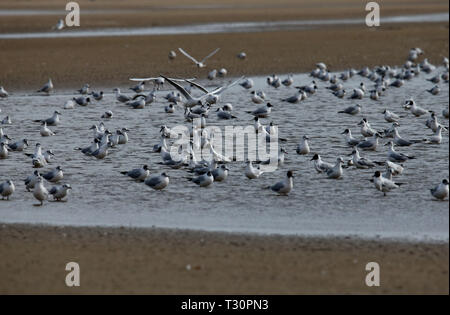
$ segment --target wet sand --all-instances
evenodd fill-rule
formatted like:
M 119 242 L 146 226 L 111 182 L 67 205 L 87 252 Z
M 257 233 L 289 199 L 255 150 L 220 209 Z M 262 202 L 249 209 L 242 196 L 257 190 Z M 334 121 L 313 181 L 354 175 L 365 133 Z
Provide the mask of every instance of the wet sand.
M 88 82 L 97 87 L 110 87 L 129 84 L 127 79 L 131 76 L 153 76 L 163 73 L 175 76 L 204 76 L 213 68 L 227 67 L 230 76 L 310 71 L 316 62 L 323 61 L 333 70 L 382 64 L 402 65 L 411 47 L 422 47 L 431 62 L 440 63 L 443 56 L 448 56 L 448 23 L 383 24 L 378 28 L 369 28 L 365 26 L 331 26 L 309 30 L 281 31 L 254 33 L 165 36 L 139 36 L 133 37 L 0 40 L 0 84 L 11 91 L 37 88 L 51 76 L 57 88 L 74 88 Z M 233 21 L 262 21 L 364 17 L 366 13 L 360 1 L 339 0 L 335 1 L 285 0 L 274 3 L 269 0 L 258 1 L 252 0 L 246 1 L 228 0 L 213 2 L 206 0 L 172 1 L 168 4 L 164 1 L 119 1 L 111 0 L 99 2 L 86 0 L 79 2 L 81 10 L 89 13 L 82 15 L 82 28 L 115 27 L 140 27 Z M 36 15 L 32 16 L 2 16 L 0 20 L 0 33 L 49 30 L 55 24 L 58 17 L 54 15 Z M 382 5 L 381 12 L 383 16 L 448 12 L 448 1 L 437 0 L 433 2 L 396 0 Z M 222 51 L 209 61 L 208 68 L 199 71 L 183 55 L 169 63 L 167 53 L 181 46 L 199 58 L 219 46 Z M 0 9 L 15 9 L 62 10 L 61 3 L 54 0 L 42 0 L 33 2 L 8 0 L 0 2 Z M 236 55 L 241 51 L 247 52 L 249 59 L 244 61 L 237 60 Z
M 360 293 L 364 294 L 405 293 L 449 294 L 449 244 L 434 244 L 369 241 L 348 238 L 330 239 L 248 235 L 157 229 L 48 227 L 21 225 L 0 225 L 0 293 L 118 293 L 237 294 Z M 95 87 L 129 86 L 129 76 L 151 76 L 164 73 L 176 76 L 204 76 L 212 68 L 227 67 L 230 76 L 309 71 L 318 60 L 325 62 L 334 70 L 382 64 L 402 65 L 411 47 L 422 47 L 431 62 L 438 64 L 448 53 L 448 23 L 385 24 L 376 29 L 358 26 L 337 26 L 306 30 L 254 33 L 114 38 L 0 40 L 0 83 L 9 91 L 35 90 L 51 76 L 57 89 L 75 89 L 88 82 Z M 362 10 L 360 2 L 283 1 L 276 10 L 270 7 L 271 1 L 258 2 L 256 9 L 243 8 L 240 0 L 222 1 L 233 8 L 180 9 L 175 7 L 152 11 L 148 1 L 126 1 L 126 8 L 143 12 L 115 14 L 90 14 L 83 17 L 83 27 L 106 27 L 168 25 L 198 22 L 227 21 L 240 21 L 344 17 L 360 16 Z M 55 23 L 55 15 L 32 17 L 0 17 L 0 32 L 42 31 Z M 416 1 L 396 0 L 384 12 L 389 15 L 427 13 L 448 11 L 448 1 L 436 1 L 420 4 Z M 202 56 L 219 46 L 222 51 L 209 61 L 207 69 L 199 71 L 185 58 L 180 56 L 173 62 L 168 61 L 167 52 L 182 46 L 195 56 Z M 55 0 L 41 1 L 1 1 L 0 9 L 61 9 Z M 64 286 L 65 263 L 75 261 L 81 265 L 81 288 L 68 288 Z M 365 265 L 370 260 L 381 264 L 381 288 L 369 288 L 364 285 Z M 82 8 L 100 9 L 100 2 L 79 1 Z M 110 0 L 108 9 L 122 9 L 125 2 Z M 236 53 L 246 51 L 249 57 L 246 61 L 237 60 Z M 191 3 L 201 6 L 210 3 L 200 0 Z M 166 6 L 165 2 L 152 2 L 154 6 Z M 185 2 L 170 2 L 174 7 Z
M 317 62 L 322 61 L 328 64 L 331 70 L 338 70 L 353 67 L 372 66 L 381 64 L 402 65 L 411 47 L 422 47 L 431 62 L 437 64 L 441 63 L 443 56 L 448 56 L 448 23 L 421 23 L 419 24 L 387 24 L 376 29 L 358 26 L 338 26 L 307 30 L 255 33 L 130 37 L 8 40 L 0 40 L 0 83 L 10 91 L 30 89 L 34 90 L 51 77 L 56 88 L 77 88 L 87 82 L 96 87 L 126 86 L 130 84 L 128 78 L 132 76 L 154 76 L 162 73 L 174 76 L 191 76 L 206 77 L 207 72 L 214 68 L 226 67 L 230 76 L 276 73 L 299 73 L 311 70 Z M 170 63 L 167 57 L 168 52 L 182 46 L 194 56 L 203 56 L 217 47 L 221 47 L 221 51 L 208 61 L 208 68 L 199 70 L 184 56 L 179 56 Z M 248 53 L 248 59 L 243 61 L 235 57 L 241 51 Z
M 160 229 L 50 227 L 22 225 L 0 225 L 0 294 L 27 293 L 75 293 L 103 293 L 191 294 L 296 294 L 309 293 L 408 294 L 449 294 L 449 244 L 415 244 L 392 242 L 358 240 L 349 238 L 326 239 L 279 236 L 262 236 Z M 65 264 L 71 261 L 79 263 L 81 271 L 81 286 L 76 288 L 65 287 Z M 381 287 L 369 287 L 365 285 L 365 264 L 372 261 L 378 262 L 381 269 Z
M 223 22 L 259 21 L 302 20 L 340 18 L 364 18 L 366 14 L 365 4 L 358 0 L 351 1 L 347 0 L 320 1 L 314 0 L 286 0 L 273 2 L 269 0 L 255 1 L 244 1 L 228 0 L 217 2 L 212 2 L 207 0 L 173 1 L 123 1 L 104 1 L 98 2 L 90 1 L 79 1 L 81 16 L 81 27 L 88 29 L 106 27 L 141 27 Z M 53 1 L 6 1 L 0 2 L 0 9 L 32 10 L 32 9 L 44 11 L 36 15 L 3 15 L 0 20 L 0 29 L 1 33 L 12 32 L 26 32 L 49 31 L 59 18 L 65 18 L 64 4 Z M 381 16 L 405 15 L 448 12 L 449 8 L 449 2 L 444 0 L 426 1 L 419 1 L 393 0 L 381 5 Z M 54 11 L 45 13 L 45 10 L 52 10 Z M 57 15 L 58 10 L 61 14 Z

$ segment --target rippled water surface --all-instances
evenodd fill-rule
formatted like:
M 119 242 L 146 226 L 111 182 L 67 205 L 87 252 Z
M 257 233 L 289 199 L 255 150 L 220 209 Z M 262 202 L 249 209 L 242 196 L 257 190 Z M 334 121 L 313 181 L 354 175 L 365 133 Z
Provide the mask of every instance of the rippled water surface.
M 74 189 L 67 203 L 46 203 L 44 207 L 33 207 L 36 202 L 31 193 L 26 193 L 22 180 L 32 173 L 31 160 L 22 153 L 12 152 L 7 160 L 0 160 L 0 180 L 13 179 L 18 189 L 10 202 L 0 202 L 0 222 L 23 222 L 80 225 L 102 225 L 147 227 L 151 226 L 246 232 L 321 235 L 331 234 L 344 235 L 354 234 L 365 237 L 396 237 L 400 238 L 449 240 L 449 203 L 434 201 L 428 190 L 448 176 L 449 158 L 448 132 L 441 145 L 419 144 L 397 150 L 418 157 L 405 163 L 405 174 L 395 179 L 407 184 L 385 197 L 369 182 L 374 170 L 346 169 L 342 180 L 331 180 L 315 172 L 309 156 L 296 155 L 295 149 L 300 138 L 306 134 L 310 136 L 312 151 L 321 153 L 324 159 L 331 162 L 338 156 L 346 157 L 352 150 L 345 145 L 341 132 L 350 127 L 355 136 L 360 136 L 357 123 L 366 116 L 374 128 L 381 129 L 391 126 L 383 118 L 382 112 L 385 107 L 407 116 L 401 119 L 400 133 L 406 138 L 421 139 L 433 134 L 424 124 L 427 118 L 415 118 L 401 107 L 405 99 L 413 95 L 420 106 L 438 112 L 440 122 L 449 125 L 440 113 L 448 104 L 449 91 L 447 83 L 440 83 L 441 93 L 435 96 L 422 92 L 433 85 L 425 79 L 443 71 L 442 67 L 430 75 L 422 74 L 399 89 L 390 88 L 381 101 L 361 100 L 364 113 L 357 116 L 345 116 L 336 112 L 356 101 L 336 99 L 325 87 L 329 84 L 319 82 L 319 92 L 298 104 L 281 103 L 280 99 L 295 94 L 294 87 L 268 88 L 263 77 L 254 78 L 257 88 L 264 89 L 268 98 L 275 106 L 270 119 L 262 119 L 264 125 L 272 121 L 279 126 L 281 136 L 289 139 L 285 146 L 289 153 L 285 165 L 273 173 L 264 174 L 259 180 L 249 180 L 243 175 L 244 166 L 242 162 L 232 162 L 229 179 L 208 188 L 199 188 L 185 178 L 189 176 L 185 169 L 174 170 L 157 164 L 160 160 L 159 154 L 151 153 L 152 146 L 158 142 L 159 128 L 162 123 L 173 126 L 184 122 L 182 108 L 170 116 L 164 112 L 166 90 L 158 92 L 159 100 L 142 110 L 133 110 L 115 102 L 112 94 L 108 93 L 105 99 L 87 107 L 77 107 L 72 110 L 62 110 L 64 102 L 72 96 L 69 91 L 59 91 L 49 97 L 18 93 L 0 101 L 1 117 L 11 115 L 13 125 L 2 128 L 14 141 L 25 137 L 33 141 L 27 152 L 32 153 L 34 144 L 39 141 L 45 149 L 53 149 L 57 160 L 44 170 L 61 165 L 65 170 L 64 182 L 72 185 Z M 125 126 L 130 129 L 130 143 L 113 150 L 105 160 L 86 157 L 74 148 L 89 145 L 92 135 L 89 126 L 99 122 L 104 110 L 112 110 L 116 116 L 105 124 L 111 131 Z M 118 172 L 149 164 L 153 173 L 168 172 L 171 181 L 169 187 L 162 192 L 154 191 L 143 184 L 136 183 Z M 236 85 L 225 94 L 222 101 L 232 103 L 238 119 L 232 124 L 248 125 L 252 117 L 244 111 L 258 107 L 250 101 L 250 92 Z M 263 188 L 284 177 L 287 169 L 295 169 L 294 189 L 288 197 L 280 197 Z M 57 109 L 63 112 L 62 123 L 57 127 L 52 127 L 57 133 L 55 137 L 43 138 L 39 136 L 39 125 L 31 120 L 48 117 Z M 362 153 L 373 160 L 385 160 L 388 147 L 380 146 L 377 152 Z M 343 84 L 348 89 L 355 87 L 362 81 L 371 88 L 371 82 L 357 76 Z M 294 75 L 295 85 L 308 84 L 312 79 L 304 74 Z M 215 114 L 210 114 L 207 124 L 223 126 L 230 122 L 218 120 Z

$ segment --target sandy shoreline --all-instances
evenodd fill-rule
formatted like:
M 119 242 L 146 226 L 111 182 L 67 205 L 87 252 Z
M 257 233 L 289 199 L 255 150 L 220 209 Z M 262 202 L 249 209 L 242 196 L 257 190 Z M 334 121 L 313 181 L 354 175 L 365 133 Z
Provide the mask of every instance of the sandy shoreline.
M 108 11 L 101 12 L 92 11 L 81 15 L 80 23 L 82 29 L 137 27 L 146 27 L 165 26 L 230 22 L 279 21 L 328 19 L 365 18 L 366 12 L 361 4 L 344 5 L 339 3 L 331 3 L 329 7 L 314 6 L 305 8 L 297 4 L 291 4 L 283 6 L 255 7 L 208 9 L 201 9 L 189 8 L 152 10 L 152 9 L 135 9 L 128 7 L 121 11 L 112 8 Z M 0 21 L 0 33 L 41 32 L 51 31 L 51 27 L 55 25 L 59 18 L 64 18 L 64 10 L 60 16 L 52 14 L 26 15 L 2 15 Z M 448 2 L 444 4 L 397 5 L 393 4 L 383 10 L 383 17 L 449 12 Z
M 0 83 L 12 92 L 19 90 L 34 90 L 39 87 L 51 77 L 56 88 L 75 89 L 88 82 L 94 87 L 130 86 L 129 76 L 153 76 L 161 73 L 183 77 L 194 75 L 203 79 L 211 69 L 226 67 L 230 76 L 251 75 L 277 73 L 290 73 L 309 72 L 317 62 L 322 61 L 327 63 L 332 71 L 352 67 L 373 66 L 383 64 L 402 65 L 411 47 L 422 47 L 431 62 L 437 64 L 441 63 L 443 56 L 448 56 L 448 23 L 421 23 L 419 24 L 406 24 L 384 25 L 378 29 L 356 26 L 340 26 L 298 31 L 279 31 L 259 33 L 250 33 L 135 37 L 8 40 L 0 40 Z M 220 46 L 222 50 L 208 62 L 208 68 L 199 70 L 181 55 L 171 63 L 167 57 L 168 51 L 184 46 L 193 56 L 200 56 Z M 241 51 L 246 51 L 249 57 L 243 61 L 237 59 L 236 54 Z
M 161 229 L 62 227 L 8 224 L 1 224 L 0 232 L 0 294 L 27 293 L 101 293 L 192 294 L 287 294 L 316 293 L 405 294 L 448 294 L 449 282 L 448 278 L 449 256 L 448 243 L 426 244 L 360 240 L 349 238 L 328 239 L 287 236 L 268 236 Z M 81 271 L 81 286 L 77 288 L 65 287 L 65 264 L 70 261 L 79 263 Z M 381 270 L 381 286 L 369 288 L 365 284 L 365 264 L 371 261 L 379 262 Z
M 389 240 L 367 240 L 350 237 L 325 238 L 294 236 L 263 235 L 150 228 L 68 227 L 0 223 L 0 294 L 120 294 L 432 294 L 449 294 L 449 243 L 408 242 Z M 230 77 L 309 72 L 317 62 L 325 62 L 332 71 L 378 65 L 402 65 L 411 47 L 421 47 L 431 63 L 439 65 L 449 53 L 449 22 L 384 24 L 379 29 L 356 25 L 328 26 L 305 30 L 290 30 L 250 33 L 189 35 L 0 40 L 0 85 L 10 92 L 33 92 L 51 77 L 55 86 L 55 92 L 76 90 L 88 82 L 94 89 L 132 86 L 128 78 L 134 76 L 155 76 L 161 73 L 178 77 L 197 77 L 203 80 L 210 70 L 225 67 Z M 82 17 L 82 26 L 88 28 L 121 27 L 140 27 L 238 21 L 265 21 L 307 19 L 352 18 L 365 16 L 364 6 L 357 0 L 279 0 L 275 6 L 273 0 L 224 0 L 211 6 L 211 0 L 170 1 L 160 0 L 103 1 L 79 0 L 80 6 L 87 10 L 100 10 L 106 6 L 115 12 L 90 13 Z M 0 33 L 47 31 L 59 18 L 54 14 L 33 16 L 0 16 Z M 392 0 L 381 7 L 384 16 L 448 12 L 449 1 Z M 0 9 L 39 10 L 64 10 L 59 0 L 7 0 L 0 2 Z M 182 46 L 194 56 L 203 56 L 219 46 L 222 50 L 208 61 L 208 68 L 200 70 L 180 54 L 173 62 L 168 60 L 167 53 Z M 65 265 L 71 261 L 79 262 L 81 269 L 81 288 L 65 287 Z M 373 260 L 381 265 L 381 286 L 368 288 L 365 284 L 365 265 Z M 240 51 L 245 51 L 249 58 L 243 61 L 235 58 Z
M 209 70 L 226 67 L 230 76 L 309 72 L 318 61 L 326 62 L 332 70 L 383 64 L 402 65 L 411 47 L 422 47 L 431 62 L 440 64 L 444 55 L 448 57 L 448 22 L 444 23 L 384 24 L 377 28 L 355 25 L 331 26 L 308 30 L 277 31 L 254 33 L 160 36 L 151 36 L 6 40 L 0 40 L 0 84 L 10 91 L 35 90 L 51 76 L 56 88 L 75 89 L 88 82 L 95 87 L 129 86 L 128 77 L 133 76 L 153 76 L 163 73 L 174 76 L 186 77 L 194 75 L 204 79 Z M 79 0 L 81 10 L 100 10 L 100 14 L 92 13 L 82 16 L 82 28 L 129 27 L 141 27 L 220 22 L 296 20 L 365 17 L 366 11 L 360 1 L 338 0 L 334 1 L 296 0 L 284 0 L 275 2 L 268 0 L 223 0 L 215 3 L 208 0 L 143 1 L 133 0 L 124 2 L 113 0 L 101 1 Z M 384 16 L 449 12 L 449 1 L 394 0 L 382 5 L 380 13 Z M 4 16 L 0 20 L 0 33 L 32 31 L 36 32 L 49 30 L 56 22 L 56 15 Z M 203 56 L 219 46 L 222 50 L 208 62 L 208 67 L 200 71 L 181 55 L 173 62 L 168 62 L 167 53 L 182 46 L 194 56 Z M 33 10 L 63 10 L 61 3 L 55 0 L 23 1 L 7 1 L 0 2 L 0 9 Z M 244 50 L 250 56 L 244 61 L 237 60 L 236 54 Z

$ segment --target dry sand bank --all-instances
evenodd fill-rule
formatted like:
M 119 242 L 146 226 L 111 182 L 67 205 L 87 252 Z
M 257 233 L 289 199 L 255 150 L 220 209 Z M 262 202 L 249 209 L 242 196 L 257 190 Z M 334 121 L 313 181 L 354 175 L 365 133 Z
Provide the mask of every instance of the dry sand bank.
M 299 72 L 310 71 L 317 61 L 327 62 L 332 70 L 383 64 L 402 65 L 411 47 L 422 47 L 431 62 L 440 64 L 444 55 L 448 57 L 448 23 L 422 23 L 420 24 L 401 24 L 383 25 L 378 29 L 356 26 L 344 26 L 298 31 L 280 31 L 260 33 L 244 33 L 226 34 L 129 37 L 50 39 L 0 40 L 0 84 L 12 91 L 37 88 L 51 76 L 57 89 L 68 88 L 72 89 L 88 82 L 95 87 L 108 87 L 130 85 L 129 76 L 153 76 L 162 73 L 178 76 L 196 76 L 204 78 L 210 69 L 225 67 L 229 70 L 229 76 Z M 217 47 L 221 47 L 221 51 L 208 62 L 208 68 L 199 71 L 186 57 L 180 56 L 172 62 L 168 61 L 167 55 L 169 51 L 178 47 L 184 47 L 194 56 L 203 56 Z M 241 51 L 246 51 L 249 57 L 244 61 L 238 60 L 235 55 Z
M 239 9 L 244 8 L 280 8 L 284 7 L 297 8 L 305 10 L 321 8 L 323 9 L 354 8 L 358 8 L 366 6 L 359 0 L 277 0 L 276 2 L 272 0 L 171 0 L 129 0 L 125 1 L 121 0 L 78 0 L 80 8 L 88 10 L 128 9 L 169 10 L 182 10 L 183 8 L 192 7 L 199 10 L 214 10 L 227 7 Z M 18 9 L 57 10 L 64 9 L 66 3 L 59 0 L 2 0 L 0 3 L 0 9 Z M 380 1 L 381 6 L 387 9 L 394 7 L 403 8 L 434 6 L 448 6 L 448 1 L 442 0 L 391 0 L 387 1 Z
M 391 293 L 428 293 L 449 294 L 449 244 L 414 244 L 391 242 L 355 240 L 350 238 L 324 239 L 281 236 L 263 236 L 160 229 L 43 227 L 26 225 L 0 225 L 0 294 L 25 293 L 138 293 L 161 294 L 273 294 L 326 293 L 372 293 L 376 294 Z M 79 262 L 81 270 L 81 288 L 69 288 L 65 286 L 65 264 L 70 261 Z M 365 284 L 365 264 L 371 261 L 379 262 L 381 269 L 381 286 L 369 288 Z
M 325 19 L 336 18 L 362 18 L 366 15 L 365 4 L 358 0 L 350 1 L 346 0 L 328 1 L 296 1 L 292 0 L 276 2 L 266 1 L 225 1 L 221 2 L 205 1 L 172 1 L 168 2 L 128 1 L 111 1 L 93 2 L 79 1 L 81 10 L 81 27 L 85 29 L 111 27 L 141 27 L 221 22 L 297 20 Z M 5 15 L 0 17 L 0 33 L 49 31 L 59 18 L 65 15 L 19 15 L 9 16 Z M 411 1 L 398 0 L 381 3 L 381 16 L 421 14 L 431 13 L 448 12 L 449 8 L 448 1 L 439 0 L 433 1 Z M 64 5 L 50 1 L 23 2 L 19 1 L 1 1 L 0 9 L 34 9 L 43 10 L 47 9 L 64 11 Z M 41 3 L 40 7 L 35 5 Z

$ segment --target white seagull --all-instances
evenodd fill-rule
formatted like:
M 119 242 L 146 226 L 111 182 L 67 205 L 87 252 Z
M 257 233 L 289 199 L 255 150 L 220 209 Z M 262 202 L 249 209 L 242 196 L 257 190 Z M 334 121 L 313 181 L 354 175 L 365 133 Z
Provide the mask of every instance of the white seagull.
M 196 64 L 198 68 L 202 68 L 206 67 L 206 63 L 205 65 L 206 60 L 213 56 L 214 55 L 221 49 L 219 48 L 218 48 L 212 52 L 200 61 L 198 61 L 193 57 L 191 56 L 185 51 L 181 48 L 178 48 L 180 52 Z
M 37 90 L 38 94 L 40 92 L 43 92 L 49 94 L 53 91 L 54 88 L 51 78 L 50 78 L 47 83 L 43 86 L 42 87 L 41 89 Z
M 3 86 L 0 86 L 0 98 L 5 98 L 9 96 L 9 93 L 5 90 Z
M 69 190 L 73 189 L 72 188 L 69 184 L 65 184 L 61 186 L 55 186 L 50 189 L 49 194 L 53 196 L 54 200 L 59 201 L 60 201 L 67 196 Z
M 343 113 L 351 115 L 356 115 L 360 113 L 362 108 L 363 107 L 359 104 L 354 105 L 356 106 L 350 106 L 345 109 L 341 111 L 338 111 L 338 113 Z
M 48 199 L 49 192 L 48 191 L 45 187 L 43 182 L 43 178 L 39 176 L 35 185 L 34 186 L 33 195 L 39 202 L 40 200 L 40 206 L 42 206 L 44 201 Z
M 152 81 L 153 81 L 155 88 L 158 90 L 164 85 L 165 81 L 166 81 L 164 77 L 160 76 L 159 77 L 155 77 L 137 78 L 130 78 L 131 81 L 135 81 L 143 83 L 143 82 Z M 185 80 L 186 79 L 169 78 L 173 81 L 178 82 L 184 82 Z M 195 78 L 190 78 L 189 81 L 195 80 Z M 136 92 L 139 93 L 141 92 Z
M 432 196 L 440 200 L 443 200 L 449 196 L 449 181 L 446 179 L 444 179 L 440 184 L 430 190 Z
M 333 165 L 330 163 L 326 162 L 322 160 L 320 155 L 319 154 L 315 154 L 311 160 L 312 161 L 314 161 L 314 166 L 317 172 L 320 173 L 326 172 L 332 168 L 333 168 Z
M 245 176 L 250 179 L 256 179 L 260 177 L 264 172 L 259 169 L 259 167 L 255 167 L 252 165 L 252 161 L 248 160 L 250 161 L 247 161 L 247 165 L 245 171 Z
M 15 189 L 14 183 L 10 180 L 8 180 L 5 182 L 0 184 L 0 195 L 2 198 L 3 201 L 5 197 L 7 201 L 8 199 L 9 201 L 10 196 L 14 193 Z M 447 189 L 448 191 L 448 188 Z
M 342 177 L 343 173 L 342 164 L 343 166 L 344 160 L 340 157 L 338 157 L 334 166 L 326 171 L 328 177 L 332 179 L 338 179 Z
M 416 157 L 406 155 L 406 154 L 396 152 L 394 146 L 394 142 L 390 141 L 386 144 L 384 145 L 389 146 L 388 155 L 388 160 L 392 162 L 404 162 L 410 159 L 414 159 Z
M 41 127 L 40 132 L 41 136 L 43 137 L 47 137 L 55 135 L 55 133 L 47 127 L 47 123 L 45 122 L 44 122 Z
M 126 175 L 137 181 L 145 181 L 150 174 L 150 173 L 149 169 L 147 165 L 144 165 L 142 168 L 134 169 L 130 171 L 125 171 L 121 172 L 121 174 Z
M 152 177 L 147 179 L 145 182 L 146 185 L 156 190 L 161 190 L 167 187 L 169 183 L 169 178 L 167 174 L 165 173 L 160 174 L 162 175 L 154 176 Z
M 293 171 L 288 171 L 286 177 L 283 181 L 278 182 L 275 184 L 268 187 L 268 188 L 277 193 L 281 195 L 288 195 L 291 191 L 293 187 Z
M 352 147 L 358 145 L 361 141 L 353 137 L 350 129 L 345 129 L 343 133 L 341 133 L 345 135 L 345 140 L 347 144 L 348 145 Z
M 204 174 L 194 178 L 192 178 L 188 179 L 201 187 L 207 187 L 211 185 L 214 181 L 214 178 L 210 170 L 208 172 Z
M 301 155 L 306 155 L 310 153 L 310 147 L 308 142 L 309 138 L 308 136 L 304 135 L 302 138 L 302 139 L 298 145 L 297 148 L 296 152 Z
M 270 115 L 271 111 L 271 108 L 274 106 L 270 103 L 267 103 L 266 106 L 261 107 L 253 111 L 247 111 L 247 113 L 249 113 L 256 117 L 261 118 L 266 118 Z
M 413 99 L 410 99 L 406 101 L 405 102 L 404 108 L 407 110 L 410 110 L 413 115 L 417 117 L 419 117 L 428 113 L 428 111 L 421 107 L 417 105 Z
M 374 184 L 376 189 L 384 193 L 384 196 L 386 196 L 386 193 L 394 189 L 395 189 L 399 188 L 401 184 L 400 183 L 396 183 L 389 179 L 383 177 L 380 171 L 376 171 L 373 177 Z

